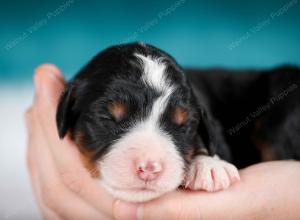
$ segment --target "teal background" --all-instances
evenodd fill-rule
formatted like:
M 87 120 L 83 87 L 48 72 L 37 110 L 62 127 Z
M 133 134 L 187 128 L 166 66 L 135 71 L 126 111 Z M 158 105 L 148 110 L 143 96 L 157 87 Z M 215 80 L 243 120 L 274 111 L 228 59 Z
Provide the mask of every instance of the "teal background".
M 165 50 L 174 56 L 181 65 L 202 67 L 221 66 L 239 68 L 251 67 L 255 68 L 275 66 L 284 63 L 300 64 L 300 0 L 284 0 L 262 1 L 258 0 L 246 1 L 229 0 L 225 1 L 208 0 L 202 1 L 191 0 L 171 1 L 130 1 L 112 0 L 108 1 L 82 0 L 69 0 L 69 5 L 57 15 L 52 14 L 68 1 L 64 0 L 42 1 L 26 0 L 28 1 L 1 1 L 0 14 L 0 82 L 30 82 L 34 68 L 41 63 L 48 62 L 57 64 L 68 77 L 72 76 L 93 56 L 101 50 L 111 45 L 128 41 L 145 41 Z M 271 15 L 281 9 L 282 11 L 272 19 Z M 283 11 L 282 7 L 288 4 L 292 5 Z M 229 49 L 234 42 L 239 44 L 236 47 Z M 13 47 L 9 48 L 13 41 L 18 42 Z M 53 15 L 48 18 L 49 12 Z M 26 37 L 22 38 L 25 32 Z
M 201 1 L 191 0 L 141 1 L 133 0 L 129 1 L 113 0 L 106 1 L 84 0 L 54 0 L 50 1 L 24 0 L 0 0 L 0 181 L 0 219 L 12 220 L 17 219 L 41 219 L 32 191 L 26 167 L 26 130 L 24 124 L 24 111 L 31 105 L 34 91 L 32 81 L 32 75 L 36 66 L 45 62 L 57 64 L 69 78 L 73 75 L 100 50 L 112 45 L 128 41 L 145 41 L 163 49 L 172 54 L 183 66 L 212 67 L 217 66 L 235 68 L 267 68 L 285 63 L 300 64 L 300 0 L 259 0 L 245 1 L 229 0 L 225 1 L 209 0 Z

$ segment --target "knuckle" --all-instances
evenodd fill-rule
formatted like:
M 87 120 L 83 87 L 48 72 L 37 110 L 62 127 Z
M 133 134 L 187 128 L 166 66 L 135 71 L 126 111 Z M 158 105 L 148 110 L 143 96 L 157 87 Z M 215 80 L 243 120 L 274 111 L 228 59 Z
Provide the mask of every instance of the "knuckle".
M 55 210 L 55 207 L 53 207 L 53 204 L 55 204 L 53 201 L 53 200 L 52 196 L 49 195 L 50 193 L 49 194 L 44 192 L 44 190 L 41 194 L 41 198 L 43 202 L 44 205 L 48 208 L 52 210 Z
M 59 204 L 61 204 L 61 198 L 63 198 L 64 193 L 62 187 L 57 184 L 51 183 L 53 184 L 47 183 L 41 187 L 41 198 L 43 202 L 44 205 L 50 209 L 56 212 L 59 211 Z
M 78 194 L 82 194 L 83 192 L 84 187 L 83 186 L 84 183 L 83 178 L 81 178 L 80 172 L 70 171 L 61 171 L 60 174 L 63 184 L 72 191 Z

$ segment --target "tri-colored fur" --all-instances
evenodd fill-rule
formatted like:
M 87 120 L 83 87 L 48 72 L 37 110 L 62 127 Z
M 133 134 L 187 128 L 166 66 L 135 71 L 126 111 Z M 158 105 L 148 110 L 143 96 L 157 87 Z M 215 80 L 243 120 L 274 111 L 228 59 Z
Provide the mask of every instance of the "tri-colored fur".
M 101 52 L 69 82 L 61 98 L 57 113 L 57 122 L 59 135 L 62 139 L 69 129 L 83 156 L 84 164 L 109 192 L 115 196 L 130 201 L 146 201 L 177 189 L 181 185 L 193 190 L 219 191 L 226 188 L 239 179 L 237 168 L 229 162 L 231 162 L 240 167 L 254 163 L 265 157 L 256 152 L 260 147 L 249 141 L 254 135 L 267 146 L 270 141 L 266 136 L 272 139 L 272 129 L 268 129 L 268 115 L 281 114 L 285 111 L 271 109 L 265 116 L 263 124 L 259 129 L 263 129 L 258 135 L 248 127 L 233 130 L 228 126 L 235 123 L 247 116 L 247 112 L 260 105 L 279 89 L 273 81 L 277 78 L 283 77 L 288 82 L 299 83 L 299 70 L 295 68 L 286 68 L 280 76 L 271 72 L 263 74 L 259 72 L 240 73 L 220 70 L 183 70 L 171 56 L 155 47 L 141 43 L 133 43 L 115 46 Z M 285 99 L 294 103 L 290 108 L 294 112 L 292 117 L 287 111 L 284 120 L 293 117 L 299 121 L 299 92 L 299 91 Z M 281 137 L 285 137 L 286 141 L 300 143 L 291 138 L 282 130 Z M 300 157 L 297 150 L 288 157 Z M 294 129 L 299 130 L 299 124 L 294 124 Z

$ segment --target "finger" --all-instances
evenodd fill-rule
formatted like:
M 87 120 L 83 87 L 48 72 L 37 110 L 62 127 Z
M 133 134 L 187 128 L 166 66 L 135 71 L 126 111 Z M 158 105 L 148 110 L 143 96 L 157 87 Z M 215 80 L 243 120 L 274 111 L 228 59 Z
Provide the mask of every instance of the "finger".
M 282 215 L 278 215 L 280 219 L 285 219 L 281 216 L 286 216 L 286 213 L 297 213 L 298 207 L 295 194 L 295 189 L 298 189 L 300 174 L 299 176 L 300 163 L 296 162 L 297 164 L 289 162 L 289 166 L 285 167 L 283 162 L 270 162 L 252 166 L 241 171 L 240 173 L 243 181 L 238 181 L 231 187 L 226 190 L 217 193 L 195 192 L 190 192 L 184 191 L 171 193 L 159 199 L 140 205 L 135 205 L 122 202 L 117 204 L 115 208 L 115 216 L 125 220 L 130 219 L 146 220 L 167 219 L 215 219 L 230 220 L 237 219 L 270 219 L 274 218 L 274 210 L 283 210 Z M 287 201 L 288 206 L 282 205 L 279 201 Z M 127 211 L 128 209 L 135 210 L 129 214 Z M 285 183 L 273 184 L 281 180 Z M 292 183 L 292 187 L 285 187 Z M 139 213 L 139 218 L 136 218 L 137 213 Z M 286 176 L 287 172 L 292 172 Z M 281 198 L 275 197 L 273 195 L 281 197 Z M 290 188 L 289 192 L 285 191 Z M 278 193 L 279 191 L 285 193 Z M 283 191 L 281 187 L 284 187 Z
M 195 203 L 192 205 L 190 200 L 184 199 L 183 201 L 183 197 L 188 196 L 183 194 L 183 192 L 178 191 L 164 197 L 156 201 L 152 201 L 138 208 L 139 218 L 138 220 L 143 220 L 166 219 L 186 219 L 193 220 L 200 219 L 201 215 L 199 211 L 200 206 L 196 206 Z
M 54 74 L 57 79 L 61 81 L 62 84 L 65 84 L 65 81 L 63 75 L 62 76 L 61 72 L 55 65 L 51 64 L 41 64 L 41 65 L 37 67 L 35 71 L 36 73 L 39 72 L 42 74 L 42 72 L 50 72 Z M 42 70 L 44 71 L 39 71 Z M 36 78 L 36 75 L 35 76 Z
M 60 81 L 53 77 L 53 74 L 46 69 L 39 68 L 36 73 L 37 96 L 36 103 L 39 120 L 45 136 L 49 143 L 49 149 L 53 155 L 59 174 L 63 179 L 64 184 L 83 198 L 90 204 L 110 217 L 112 214 L 113 197 L 100 187 L 99 182 L 91 178 L 90 174 L 86 170 L 83 165 L 77 148 L 71 140 L 68 137 L 61 141 L 58 137 L 55 121 L 55 117 L 57 105 L 60 94 L 63 90 L 63 86 Z
M 34 147 L 32 153 L 36 163 L 37 171 L 40 181 L 41 188 L 39 197 L 42 199 L 41 203 L 58 215 L 61 219 L 106 219 L 106 217 L 101 214 L 83 200 L 82 200 L 76 195 L 64 186 L 61 181 L 54 162 L 52 158 L 52 154 L 47 147 L 43 133 L 39 123 L 36 123 L 36 127 L 34 130 L 35 138 L 36 136 Z
M 58 220 L 60 219 L 54 212 L 44 205 L 44 204 L 41 198 L 41 184 L 36 168 L 35 170 L 36 165 L 33 158 L 32 157 L 32 148 L 30 144 L 28 147 L 27 155 L 28 161 L 28 168 L 31 184 L 33 191 L 34 194 L 37 201 L 37 203 L 41 211 L 41 213 L 44 219 Z
M 44 205 L 41 199 L 41 183 L 38 175 L 36 163 L 34 156 L 34 148 L 36 145 L 35 137 L 33 134 L 35 129 L 36 131 L 36 121 L 34 120 L 33 113 L 33 107 L 31 107 L 26 111 L 25 116 L 25 122 L 27 134 L 27 152 L 26 156 L 27 162 L 27 166 L 31 182 L 32 189 L 36 199 L 41 211 L 41 213 L 44 219 L 59 220 L 59 217 L 53 212 Z
M 142 212 L 141 214 L 142 208 L 139 208 L 139 206 L 135 204 L 119 200 L 116 200 L 113 205 L 113 218 L 116 220 L 138 220 L 142 219 Z
M 58 164 L 58 168 L 60 172 L 64 173 L 69 171 L 77 172 L 81 167 L 79 162 L 80 160 L 79 153 L 74 143 L 67 138 L 63 140 L 59 140 L 56 124 L 56 112 L 59 98 L 64 89 L 64 85 L 57 77 L 57 72 L 55 75 L 51 68 L 46 68 L 47 66 L 43 65 L 37 69 L 35 75 L 35 81 L 37 97 L 36 102 L 36 106 L 39 119 L 42 128 L 46 138 L 50 144 L 49 148 L 54 158 Z
M 128 203 L 121 201 L 115 204 L 114 211 L 115 219 L 126 220 L 132 219 L 137 220 L 175 219 L 187 219 L 192 220 L 207 219 L 230 219 L 233 208 L 241 206 L 241 200 L 245 200 L 248 196 L 241 190 L 243 187 L 241 182 L 237 182 L 236 186 L 220 192 L 214 193 L 199 191 L 189 191 L 179 190 L 175 192 L 172 192 L 158 199 L 139 205 Z M 225 213 L 226 218 L 224 216 Z
M 38 118 L 37 109 L 33 107 L 29 109 L 26 114 L 26 122 L 28 130 L 30 150 L 28 156 L 29 167 L 30 169 L 37 194 L 37 198 L 39 198 L 39 204 L 40 204 L 45 216 L 50 219 L 58 219 L 57 215 L 53 213 L 55 212 L 63 218 L 67 217 L 76 218 L 82 216 L 82 218 L 96 219 L 98 218 L 105 219 L 105 217 L 101 215 L 92 208 L 87 205 L 66 189 L 63 186 L 60 182 L 54 164 L 51 160 L 51 156 L 50 152 L 47 152 L 47 143 L 39 123 Z M 66 204 L 72 204 L 70 205 L 79 207 L 78 212 L 74 211 L 72 207 L 67 208 Z M 62 199 L 70 202 L 59 201 Z M 55 193 L 59 190 L 60 194 Z
M 200 206 L 195 205 L 195 200 L 190 198 L 191 193 L 185 193 L 182 191 L 178 191 L 169 194 L 158 199 L 139 205 L 128 203 L 121 201 L 117 203 L 114 208 L 114 213 L 115 219 L 121 220 L 127 220 L 131 219 L 136 220 L 145 220 L 168 219 L 186 219 L 193 220 L 200 219 L 201 215 L 200 211 Z M 190 199 L 186 199 L 187 196 Z M 193 193 L 198 193 L 197 191 Z

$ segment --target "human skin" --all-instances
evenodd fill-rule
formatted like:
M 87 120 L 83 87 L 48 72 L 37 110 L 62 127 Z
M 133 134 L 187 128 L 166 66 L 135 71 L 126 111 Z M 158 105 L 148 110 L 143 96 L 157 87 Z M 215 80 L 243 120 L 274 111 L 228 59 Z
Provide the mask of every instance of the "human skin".
M 225 220 L 270 219 L 300 219 L 300 211 L 299 207 L 300 201 L 300 162 L 292 161 L 282 161 L 262 163 L 240 170 L 241 180 L 237 182 L 228 189 L 220 192 L 214 193 L 178 190 L 153 201 L 139 204 L 133 204 L 115 199 L 102 188 L 97 180 L 91 177 L 81 161 L 79 151 L 68 135 L 64 140 L 59 140 L 55 120 L 56 109 L 60 95 L 64 88 L 65 80 L 56 66 L 48 64 L 43 64 L 37 68 L 34 77 L 36 91 L 32 106 L 27 111 L 25 115 L 28 137 L 28 152 L 27 156 L 28 166 L 34 193 L 44 219 L 99 219 L 103 220 L 110 219 L 130 220 L 141 219 L 145 220 L 194 219 L 206 220 L 219 219 Z

